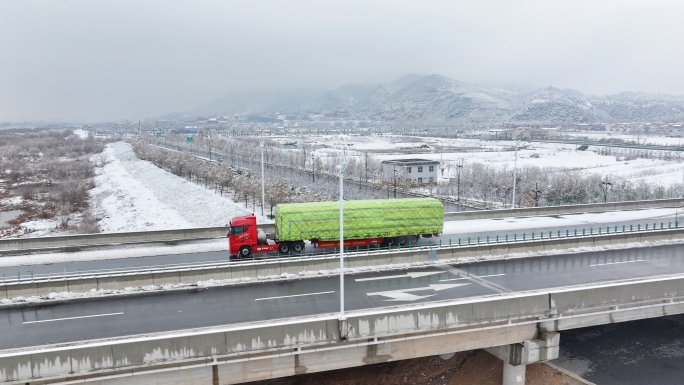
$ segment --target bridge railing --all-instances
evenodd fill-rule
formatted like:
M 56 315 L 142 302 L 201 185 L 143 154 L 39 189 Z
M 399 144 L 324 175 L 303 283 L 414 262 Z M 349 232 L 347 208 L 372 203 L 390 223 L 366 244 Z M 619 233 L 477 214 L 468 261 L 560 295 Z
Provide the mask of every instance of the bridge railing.
M 517 234 L 460 238 L 455 241 L 444 242 L 440 240 L 421 240 L 414 244 L 410 243 L 404 246 L 387 246 L 345 247 L 345 258 L 351 259 L 369 256 L 378 256 L 436 250 L 456 250 L 481 246 L 516 244 L 531 244 L 542 241 L 601 238 L 606 236 L 651 233 L 668 233 L 675 232 L 684 236 L 684 227 L 678 222 L 652 222 L 650 223 L 636 223 L 627 225 L 590 227 L 579 229 L 538 232 L 524 232 L 521 237 Z M 4 273 L 0 280 L 0 287 L 24 284 L 121 277 L 130 277 L 144 275 L 162 275 L 168 273 L 191 272 L 200 272 L 204 270 L 216 270 L 224 268 L 254 267 L 265 266 L 280 262 L 312 262 L 340 259 L 337 247 L 329 252 L 325 250 L 321 253 L 315 253 L 311 247 L 311 252 L 290 253 L 286 255 L 260 258 L 256 255 L 251 259 L 220 261 L 205 263 L 188 263 L 153 266 L 95 270 L 91 270 L 37 274 L 25 267 L 15 274 Z

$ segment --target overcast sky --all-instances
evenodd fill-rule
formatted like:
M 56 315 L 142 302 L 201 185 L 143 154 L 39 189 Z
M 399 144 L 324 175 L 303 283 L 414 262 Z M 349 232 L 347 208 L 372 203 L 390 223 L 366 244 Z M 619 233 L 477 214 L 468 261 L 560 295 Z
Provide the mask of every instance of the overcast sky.
M 31 1 L 0 0 L 0 120 L 46 120 L 85 121 L 127 119 L 137 120 L 187 109 L 231 93 L 248 90 L 323 87 L 333 88 L 346 83 L 376 83 L 394 80 L 406 73 L 441 74 L 461 81 L 489 85 L 551 86 L 576 89 L 588 94 L 609 94 L 627 90 L 684 95 L 684 11 L 684 0 L 642 0 L 549 0 L 405 1 L 400 0 L 288 1 L 173 1 L 169 0 Z

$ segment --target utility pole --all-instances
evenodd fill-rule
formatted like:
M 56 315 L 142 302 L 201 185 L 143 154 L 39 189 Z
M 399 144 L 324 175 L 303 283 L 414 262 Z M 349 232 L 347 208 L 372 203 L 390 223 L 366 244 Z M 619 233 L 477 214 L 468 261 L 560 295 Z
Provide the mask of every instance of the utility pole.
M 264 218 L 265 196 L 265 183 L 264 160 L 264 144 L 262 132 L 260 132 L 260 138 L 261 160 L 261 179 L 262 201 L 262 205 L 261 209 L 262 219 Z
M 365 156 L 365 172 L 366 176 L 365 178 L 367 184 L 368 182 L 368 151 L 366 151 Z M 683 198 L 684 196 L 684 187 L 683 189 Z
M 607 201 L 607 192 L 610 186 L 612 186 L 612 183 L 608 182 L 608 178 L 606 175 L 606 179 L 605 181 L 601 181 L 600 184 L 603 190 L 604 194 L 604 203 L 608 202 Z
M 463 167 L 463 159 L 459 159 L 459 160 L 456 166 L 457 168 L 457 202 L 460 202 L 460 176 L 461 170 Z
M 313 152 L 311 156 L 312 162 L 312 182 L 315 182 L 315 164 L 314 155 Z
M 394 174 L 394 197 L 396 200 L 396 190 L 397 192 L 396 183 L 396 174 L 397 176 L 396 164 L 394 164 L 394 170 L 393 168 Z

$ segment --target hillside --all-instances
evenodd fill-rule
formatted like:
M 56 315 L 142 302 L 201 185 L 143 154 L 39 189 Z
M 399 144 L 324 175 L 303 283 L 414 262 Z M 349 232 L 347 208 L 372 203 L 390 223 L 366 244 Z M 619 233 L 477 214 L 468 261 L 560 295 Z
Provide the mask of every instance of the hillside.
M 578 123 L 642 121 L 649 122 L 676 122 L 684 120 L 684 96 L 626 92 L 605 96 L 592 96 L 573 90 L 548 87 L 529 92 L 515 92 L 465 83 L 436 74 L 425 76 L 408 74 L 395 81 L 376 85 L 359 85 L 349 84 L 327 92 L 321 89 L 303 89 L 235 94 L 210 102 L 179 114 L 172 114 L 168 116 L 198 116 L 217 115 L 221 116 L 244 113 L 272 114 L 276 112 L 285 113 L 323 113 L 341 109 L 349 111 L 349 119 L 401 121 L 444 120 L 465 123 L 519 122 L 540 123 Z

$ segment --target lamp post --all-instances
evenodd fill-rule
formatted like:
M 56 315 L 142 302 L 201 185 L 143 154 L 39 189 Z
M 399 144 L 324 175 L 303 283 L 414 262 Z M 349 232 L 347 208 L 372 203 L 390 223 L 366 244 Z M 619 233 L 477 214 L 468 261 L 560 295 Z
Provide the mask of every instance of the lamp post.
M 260 132 L 260 136 L 261 162 L 261 180 L 262 200 L 262 204 L 261 211 L 262 219 L 264 218 L 265 196 L 265 183 L 264 160 L 264 144 L 262 132 Z
M 463 159 L 459 159 L 457 165 L 456 163 L 457 171 L 457 202 L 460 202 L 460 176 L 461 170 L 463 167 Z
M 606 179 L 605 181 L 601 181 L 600 184 L 604 193 L 604 203 L 608 202 L 607 201 L 607 192 L 610 186 L 612 186 L 612 183 L 608 182 L 608 178 L 606 175 Z
M 314 154 L 311 155 L 312 163 L 312 182 L 315 182 L 315 165 Z
M 394 197 L 396 200 L 396 194 L 397 190 L 396 183 L 397 170 L 396 169 L 396 164 L 394 164 L 393 172 L 394 176 Z
M 339 213 L 340 218 L 339 223 L 340 231 L 339 235 L 340 239 L 340 250 L 339 254 L 340 268 L 340 313 L 339 320 L 342 321 L 346 319 L 344 311 L 344 228 L 343 211 L 344 207 L 343 192 L 343 168 L 346 162 L 342 161 L 337 167 L 339 178 Z
M 535 182 L 535 188 L 532 192 L 534 193 L 534 207 L 538 207 L 538 200 L 539 194 L 543 193 L 542 192 L 542 191 L 538 189 L 538 184 L 539 183 Z
M 520 129 L 518 129 L 513 132 L 513 138 L 515 146 L 515 154 L 514 167 L 513 184 L 512 203 L 511 208 L 515 208 L 516 187 L 517 177 L 517 163 L 518 141 L 518 135 L 523 131 Z

